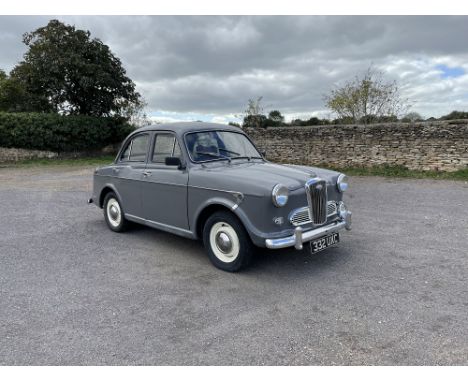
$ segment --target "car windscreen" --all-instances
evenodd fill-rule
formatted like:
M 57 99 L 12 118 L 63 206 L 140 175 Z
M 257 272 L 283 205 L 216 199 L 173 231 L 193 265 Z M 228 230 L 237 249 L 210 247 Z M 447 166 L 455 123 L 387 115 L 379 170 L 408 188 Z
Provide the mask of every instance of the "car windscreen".
M 216 131 L 205 131 L 189 133 L 185 136 L 185 140 L 190 157 L 195 162 L 199 162 L 226 159 L 230 160 L 237 158 L 260 158 L 261 156 L 249 139 L 241 133 L 226 131 Z

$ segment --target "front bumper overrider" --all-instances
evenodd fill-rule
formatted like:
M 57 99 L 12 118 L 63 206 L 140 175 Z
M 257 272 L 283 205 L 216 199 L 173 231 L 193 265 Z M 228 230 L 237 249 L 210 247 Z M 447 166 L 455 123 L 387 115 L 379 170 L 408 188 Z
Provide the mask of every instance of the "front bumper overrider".
M 264 240 L 267 248 L 274 249 L 284 248 L 294 246 L 297 250 L 301 250 L 303 247 L 303 243 L 307 242 L 338 231 L 344 229 L 351 230 L 351 219 L 352 213 L 347 210 L 343 217 L 339 220 L 321 227 L 315 228 L 305 231 L 300 227 L 296 227 L 293 235 L 281 238 L 269 239 Z

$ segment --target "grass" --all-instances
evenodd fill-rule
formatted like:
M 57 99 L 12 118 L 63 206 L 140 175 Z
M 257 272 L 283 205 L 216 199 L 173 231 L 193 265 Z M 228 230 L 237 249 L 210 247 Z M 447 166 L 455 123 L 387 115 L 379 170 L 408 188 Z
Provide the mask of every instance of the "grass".
M 74 158 L 66 159 L 38 159 L 24 160 L 16 162 L 6 163 L 0 163 L 0 167 L 25 167 L 48 166 L 98 166 L 112 163 L 116 156 L 102 156 L 100 157 Z
M 436 179 L 457 180 L 468 181 L 468 168 L 453 172 L 437 171 L 423 171 L 411 170 L 403 166 L 377 166 L 366 168 L 368 167 L 330 168 L 330 169 L 342 172 L 350 176 L 380 176 L 385 177 L 406 178 L 425 179 L 423 178 Z
M 407 178 L 422 179 L 426 178 L 433 179 L 440 179 L 468 181 L 468 168 L 454 172 L 432 171 L 422 171 L 410 170 L 403 166 L 388 166 L 362 167 L 334 168 L 323 164 L 322 167 L 342 172 L 350 176 L 377 176 L 401 178 Z M 14 163 L 6 163 L 0 164 L 0 167 L 24 167 L 47 166 L 98 166 L 108 164 L 114 161 L 115 156 L 103 156 L 101 157 L 96 157 L 69 159 L 38 159 L 26 160 Z

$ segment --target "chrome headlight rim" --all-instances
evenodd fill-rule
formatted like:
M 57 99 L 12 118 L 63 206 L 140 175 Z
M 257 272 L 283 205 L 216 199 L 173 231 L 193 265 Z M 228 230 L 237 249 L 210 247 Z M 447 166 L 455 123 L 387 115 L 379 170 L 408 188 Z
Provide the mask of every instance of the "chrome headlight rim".
M 277 184 L 273 187 L 272 192 L 272 201 L 275 206 L 279 208 L 283 207 L 287 204 L 289 196 L 289 189 L 285 186 L 281 184 Z
M 337 182 L 337 188 L 340 193 L 342 193 L 348 190 L 349 186 L 348 179 L 347 175 L 344 174 L 340 174 L 338 177 Z

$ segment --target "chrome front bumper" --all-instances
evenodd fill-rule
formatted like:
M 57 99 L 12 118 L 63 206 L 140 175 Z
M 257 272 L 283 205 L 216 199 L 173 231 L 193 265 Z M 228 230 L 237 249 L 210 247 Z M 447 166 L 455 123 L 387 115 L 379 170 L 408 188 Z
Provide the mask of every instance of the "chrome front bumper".
M 296 227 L 293 235 L 282 238 L 272 239 L 266 239 L 265 244 L 267 248 L 274 249 L 284 248 L 294 246 L 297 250 L 301 250 L 303 247 L 303 243 L 307 242 L 326 235 L 344 229 L 351 230 L 351 219 L 352 213 L 348 210 L 343 219 L 321 227 L 304 232 L 301 227 Z

